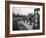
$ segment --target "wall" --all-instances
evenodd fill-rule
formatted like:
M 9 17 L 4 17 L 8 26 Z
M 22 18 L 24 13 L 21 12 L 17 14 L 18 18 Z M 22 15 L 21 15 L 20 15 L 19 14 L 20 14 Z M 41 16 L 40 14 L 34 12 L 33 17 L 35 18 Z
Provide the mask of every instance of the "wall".
M 5 0 L 0 0 L 0 38 L 5 38 Z M 46 38 L 46 35 L 40 35 L 40 36 L 24 36 L 24 37 L 16 37 L 16 38 Z M 45 2 L 46 0 L 25 0 L 25 1 L 28 1 L 28 2 L 43 2 L 46 3 L 46 2 Z M 20 1 L 24 1 L 24 0 L 20 0 Z M 46 13 L 45 13 L 45 16 L 46 16 Z M 11 38 L 13 38 L 12 36 Z M 15 0 L 18 1 L 18 0 Z M 46 4 L 45 4 L 46 7 Z M 46 30 L 46 28 L 45 29 Z M 46 8 L 45 9 L 46 9 Z M 46 12 L 46 11 L 45 11 Z M 45 18 L 46 19 L 46 18 Z M 46 21 L 46 20 L 45 20 Z M 46 24 L 45 25 L 46 25 Z M 45 26 L 46 27 L 46 26 Z M 45 31 L 46 32 L 46 31 Z M 45 34 L 46 34 L 46 33 Z M 10 38 L 10 37 L 9 37 Z M 15 38 L 15 37 L 14 38 Z

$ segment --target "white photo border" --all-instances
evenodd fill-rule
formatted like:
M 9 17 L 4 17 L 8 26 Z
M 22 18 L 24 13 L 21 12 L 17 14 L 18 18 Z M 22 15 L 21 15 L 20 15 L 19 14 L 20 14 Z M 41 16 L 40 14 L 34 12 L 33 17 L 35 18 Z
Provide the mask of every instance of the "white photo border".
M 20 5 L 14 4 L 10 4 L 10 34 L 18 34 L 29 33 L 36 33 L 40 32 L 41 34 L 42 30 L 42 17 L 43 19 L 42 15 L 43 17 L 42 8 L 43 10 L 42 6 L 32 5 Z M 40 8 L 40 30 L 30 30 L 26 31 L 28 30 L 24 31 L 13 31 L 12 28 L 12 7 L 33 7 Z

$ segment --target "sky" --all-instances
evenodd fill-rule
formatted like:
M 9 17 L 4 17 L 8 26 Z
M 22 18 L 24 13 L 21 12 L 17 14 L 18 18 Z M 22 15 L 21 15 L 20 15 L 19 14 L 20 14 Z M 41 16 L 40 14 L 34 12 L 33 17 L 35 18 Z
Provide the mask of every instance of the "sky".
M 41 8 L 41 6 L 29 5 L 22 5 L 15 4 L 11 5 L 12 7 L 12 12 L 17 15 L 17 14 L 22 15 L 28 15 L 28 13 L 34 14 L 34 9 L 39 8 Z M 40 13 L 40 12 L 39 11 L 39 13 Z
M 34 8 L 28 7 L 13 7 L 13 9 L 12 10 L 14 14 L 26 15 L 28 15 L 28 13 L 34 14 Z

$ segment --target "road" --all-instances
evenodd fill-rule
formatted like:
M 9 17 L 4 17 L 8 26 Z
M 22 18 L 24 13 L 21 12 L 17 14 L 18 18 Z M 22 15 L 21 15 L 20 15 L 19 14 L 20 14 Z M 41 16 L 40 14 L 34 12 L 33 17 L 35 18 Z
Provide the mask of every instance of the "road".
M 33 28 L 32 29 L 33 25 L 28 25 L 30 24 L 22 21 L 18 21 L 19 23 L 25 26 L 25 28 L 29 29 L 27 30 L 32 30 Z

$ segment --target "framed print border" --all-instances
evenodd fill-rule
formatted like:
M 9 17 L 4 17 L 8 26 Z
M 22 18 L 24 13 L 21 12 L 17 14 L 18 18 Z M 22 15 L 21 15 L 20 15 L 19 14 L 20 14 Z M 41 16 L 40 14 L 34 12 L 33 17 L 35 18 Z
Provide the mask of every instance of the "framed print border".
M 45 7 L 44 3 L 40 3 L 32 2 L 26 2 L 14 1 L 5 1 L 5 37 L 12 37 L 25 36 L 29 36 L 40 35 L 44 35 L 45 33 Z M 43 6 L 43 10 L 42 8 L 43 12 L 42 10 L 43 13 L 43 17 L 42 15 L 43 18 L 42 17 L 43 20 L 42 24 L 43 28 L 42 26 L 42 32 L 40 33 L 41 32 L 37 33 L 30 33 L 18 34 L 10 34 L 10 4 L 15 4 L 28 5 L 36 5 Z

